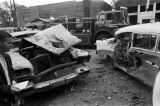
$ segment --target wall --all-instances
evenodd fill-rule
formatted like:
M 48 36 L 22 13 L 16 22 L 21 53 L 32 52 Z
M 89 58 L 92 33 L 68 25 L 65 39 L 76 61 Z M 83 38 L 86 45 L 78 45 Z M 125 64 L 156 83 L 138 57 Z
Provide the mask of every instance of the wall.
M 135 6 L 140 4 L 143 5 L 141 4 L 146 4 L 147 2 L 147 0 L 119 0 L 118 3 L 119 5 L 123 6 L 127 6 L 127 7 L 131 6 Z M 150 3 L 160 2 L 160 0 L 150 0 Z
M 119 0 L 118 3 L 119 6 L 124 6 L 128 7 L 128 12 L 130 24 L 135 24 L 139 23 L 140 24 L 144 23 L 148 23 L 160 21 L 160 0 L 150 0 L 150 5 L 148 9 L 146 11 L 146 6 L 147 0 Z
M 72 17 L 82 18 L 84 14 L 83 11 L 83 2 L 82 2 L 68 1 L 70 2 L 66 2 L 51 4 L 43 5 L 30 7 L 23 9 L 17 10 L 17 18 L 19 26 L 23 26 L 28 22 L 34 19 L 39 17 L 40 15 L 43 18 L 49 18 L 51 16 L 55 17 L 67 15 L 67 16 Z M 91 4 L 90 13 L 91 17 L 96 17 L 97 13 L 103 10 L 111 10 L 111 6 L 110 6 L 102 0 L 92 0 Z

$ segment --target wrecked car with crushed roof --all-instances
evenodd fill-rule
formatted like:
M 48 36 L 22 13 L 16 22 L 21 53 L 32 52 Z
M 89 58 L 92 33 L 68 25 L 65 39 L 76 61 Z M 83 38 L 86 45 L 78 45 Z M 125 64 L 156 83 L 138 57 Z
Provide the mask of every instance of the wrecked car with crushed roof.
M 18 96 L 21 98 L 32 94 L 37 92 L 41 92 L 46 90 L 55 88 L 69 83 L 80 77 L 84 77 L 88 74 L 90 70 L 89 69 L 85 64 L 85 62 L 89 62 L 90 58 L 90 57 L 89 53 L 83 50 L 72 47 L 82 41 L 81 40 L 75 36 L 71 35 L 61 24 L 55 26 L 51 27 L 39 32 L 33 36 L 22 39 L 22 40 L 19 47 L 16 51 L 13 50 L 8 53 L 10 55 L 12 62 L 12 66 L 15 72 L 17 84 L 15 86 L 19 88 L 20 90 Z

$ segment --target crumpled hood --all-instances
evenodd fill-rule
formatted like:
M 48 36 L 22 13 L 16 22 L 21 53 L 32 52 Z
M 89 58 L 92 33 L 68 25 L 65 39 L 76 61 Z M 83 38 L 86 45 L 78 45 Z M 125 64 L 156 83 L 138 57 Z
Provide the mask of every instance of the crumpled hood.
M 59 24 L 60 25 L 53 26 L 42 31 L 41 31 L 33 36 L 23 39 L 25 40 L 45 49 L 46 49 L 46 50 L 58 55 L 62 53 L 66 50 L 74 45 L 75 45 L 80 42 L 81 42 L 81 39 L 78 38 L 70 33 L 63 25 Z
M 29 70 L 33 71 L 33 67 L 29 60 L 25 58 L 18 53 L 10 51 L 11 52 L 7 52 L 7 53 L 10 57 L 12 62 L 12 67 L 14 70 L 18 70 L 26 68 L 31 69 Z

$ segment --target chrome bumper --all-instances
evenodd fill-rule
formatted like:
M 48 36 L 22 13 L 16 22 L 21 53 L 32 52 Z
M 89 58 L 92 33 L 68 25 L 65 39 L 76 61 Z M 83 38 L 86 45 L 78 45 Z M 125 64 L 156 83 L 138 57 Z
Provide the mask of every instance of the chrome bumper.
M 70 74 L 57 79 L 47 81 L 31 85 L 33 86 L 28 88 L 31 88 L 27 90 L 26 88 L 21 94 L 20 92 L 20 97 L 22 98 L 33 94 L 39 92 L 41 92 L 51 89 L 64 85 L 66 85 L 75 80 L 78 78 L 85 77 L 89 74 L 90 71 L 88 67 L 86 66 L 81 66 L 77 68 L 76 68 L 74 73 L 72 73 Z

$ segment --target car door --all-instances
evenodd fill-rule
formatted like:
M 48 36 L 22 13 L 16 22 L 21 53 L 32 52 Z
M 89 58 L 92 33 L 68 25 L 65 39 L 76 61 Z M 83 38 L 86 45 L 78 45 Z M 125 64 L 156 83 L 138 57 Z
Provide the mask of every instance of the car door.
M 157 62 L 156 62 L 158 58 L 158 55 L 156 53 L 156 49 L 157 39 L 158 39 L 157 35 L 147 34 L 133 34 L 133 38 L 131 50 L 130 51 L 134 53 L 134 56 L 135 66 L 136 67 L 132 68 L 131 74 L 135 77 L 136 77 L 141 80 L 145 83 L 149 85 L 149 86 L 153 86 L 155 79 L 156 76 L 158 72 L 159 68 Z

